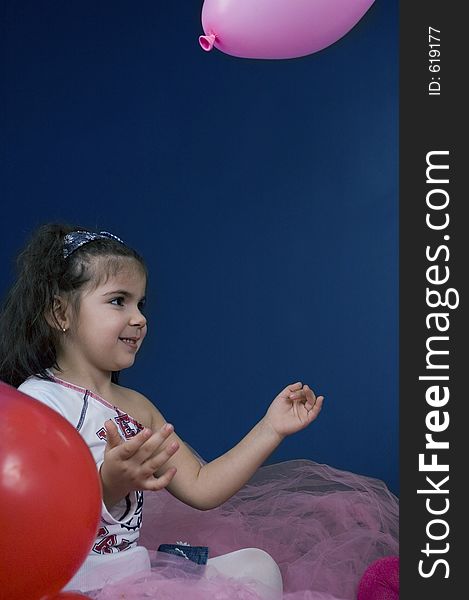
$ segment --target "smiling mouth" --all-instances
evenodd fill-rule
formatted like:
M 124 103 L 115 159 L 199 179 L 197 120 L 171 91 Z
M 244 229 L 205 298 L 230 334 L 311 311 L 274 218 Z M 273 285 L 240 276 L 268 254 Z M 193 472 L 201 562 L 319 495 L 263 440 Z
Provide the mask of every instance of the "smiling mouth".
M 136 348 L 137 346 L 138 339 L 136 338 L 119 338 L 120 341 L 132 348 Z

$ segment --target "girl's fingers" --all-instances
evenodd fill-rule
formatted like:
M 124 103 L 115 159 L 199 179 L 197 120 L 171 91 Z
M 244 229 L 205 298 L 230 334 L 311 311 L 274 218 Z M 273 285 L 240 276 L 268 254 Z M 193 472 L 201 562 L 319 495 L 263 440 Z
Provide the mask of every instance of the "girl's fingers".
M 151 429 L 145 428 L 137 434 L 128 440 L 121 444 L 118 450 L 119 456 L 122 460 L 128 460 L 134 456 L 148 439 L 151 438 L 152 434 Z
M 176 453 L 179 448 L 179 444 L 176 440 L 166 447 L 162 449 L 142 464 L 142 473 L 147 477 L 151 477 L 155 473 Z
M 167 423 L 153 434 L 141 447 L 135 457 L 141 464 L 152 458 L 163 450 L 170 446 L 166 443 L 168 439 L 174 431 L 174 427 L 170 424 Z
M 302 383 L 300 382 L 296 382 L 296 383 L 288 385 L 282 392 L 281 394 L 287 393 L 288 394 L 296 392 L 302 388 Z
M 316 418 L 321 410 L 323 404 L 324 398 L 323 396 L 318 396 L 314 405 L 311 409 L 308 410 L 307 415 L 308 421 L 310 422 Z
M 123 439 L 121 437 L 118 432 L 117 428 L 114 422 L 109 418 L 104 424 L 106 432 L 106 439 L 107 447 L 110 449 L 114 448 L 124 443 Z
M 295 392 L 289 394 L 289 399 L 291 400 L 300 401 L 305 403 L 309 403 L 313 406 L 316 401 L 316 397 L 313 391 L 309 386 L 305 384 L 302 389 Z
M 305 395 L 304 403 L 307 410 L 311 410 L 315 405 L 317 401 L 317 398 L 314 393 L 309 387 L 305 385 L 304 387 Z
M 164 489 L 170 483 L 177 471 L 176 467 L 169 468 L 165 473 L 158 477 L 154 477 L 153 479 L 148 479 L 144 488 L 143 489 L 151 491 L 158 491 Z
M 125 443 L 126 452 L 121 455 L 124 460 L 132 459 L 138 464 L 142 464 L 155 453 L 171 434 L 174 430 L 173 426 L 169 424 L 166 424 L 154 433 L 149 429 L 147 428 L 140 432 Z

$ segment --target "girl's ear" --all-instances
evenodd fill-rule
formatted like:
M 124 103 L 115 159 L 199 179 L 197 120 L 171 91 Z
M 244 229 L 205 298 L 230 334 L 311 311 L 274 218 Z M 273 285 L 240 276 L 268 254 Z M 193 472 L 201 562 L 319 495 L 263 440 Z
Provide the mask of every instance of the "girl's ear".
M 63 297 L 56 295 L 54 297 L 52 309 L 45 314 L 45 318 L 48 323 L 52 328 L 57 329 L 63 332 L 67 331 L 70 324 L 70 320 L 68 314 L 68 304 Z

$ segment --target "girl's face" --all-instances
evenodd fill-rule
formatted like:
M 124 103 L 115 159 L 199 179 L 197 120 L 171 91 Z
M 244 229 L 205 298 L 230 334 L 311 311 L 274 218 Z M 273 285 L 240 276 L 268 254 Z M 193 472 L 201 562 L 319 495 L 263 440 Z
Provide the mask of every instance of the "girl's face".
M 147 321 L 142 311 L 145 300 L 146 279 L 141 269 L 136 263 L 132 262 L 125 266 L 117 273 L 98 286 L 88 286 L 81 295 L 78 316 L 71 325 L 70 329 L 66 334 L 66 343 L 63 348 L 67 362 L 73 361 L 74 365 L 83 368 L 89 367 L 105 372 L 122 370 L 131 366 L 147 332 Z

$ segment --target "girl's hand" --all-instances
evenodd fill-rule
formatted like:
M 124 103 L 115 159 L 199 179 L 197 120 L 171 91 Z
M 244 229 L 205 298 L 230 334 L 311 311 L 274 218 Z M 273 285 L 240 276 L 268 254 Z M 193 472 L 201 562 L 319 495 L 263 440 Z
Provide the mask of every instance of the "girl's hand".
M 316 397 L 314 393 L 308 385 L 307 385 L 300 382 L 287 386 L 272 402 L 264 418 L 269 425 L 279 436 L 283 437 L 304 429 L 314 421 L 320 412 L 324 398 L 323 396 Z
M 155 474 L 179 448 L 179 443 L 164 444 L 174 430 L 172 425 L 166 424 L 154 433 L 150 429 L 146 428 L 130 439 L 125 441 L 119 434 L 116 425 L 109 419 L 105 424 L 107 440 L 103 463 L 100 472 L 103 488 L 103 499 L 108 508 L 126 496 L 130 491 L 139 490 L 146 490 L 157 491 L 166 487 L 172 480 L 176 472 L 176 468 L 170 468 L 157 478 Z

